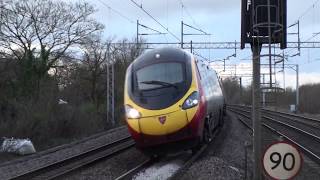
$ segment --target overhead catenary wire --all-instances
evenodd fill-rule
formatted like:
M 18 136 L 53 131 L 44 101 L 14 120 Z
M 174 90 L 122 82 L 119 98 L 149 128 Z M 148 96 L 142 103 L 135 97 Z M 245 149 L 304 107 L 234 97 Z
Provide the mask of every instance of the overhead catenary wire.
M 318 2 L 319 4 L 320 0 L 316 0 L 310 7 L 306 9 L 307 10 L 303 12 L 305 13 L 302 13 L 299 17 L 297 21 L 298 21 L 303 17 L 312 9 L 314 9 Z M 316 33 L 315 32 L 312 36 L 305 40 L 305 42 L 307 42 L 316 37 L 320 34 L 320 32 Z
M 320 35 L 320 32 L 316 32 L 318 33 L 314 33 L 312 36 L 305 40 L 305 42 L 307 42 L 316 37 L 319 35 Z
M 201 29 L 203 28 L 197 23 L 196 22 L 194 18 L 192 17 L 191 12 L 190 14 L 187 8 L 183 2 L 181 1 L 183 0 L 179 0 L 179 4 L 180 3 L 182 7 L 182 12 L 184 10 L 187 14 L 191 20 L 194 25 L 197 26 L 197 27 L 200 31 L 205 32 Z
M 303 12 L 293 24 L 287 27 L 288 28 L 290 28 L 298 24 L 299 24 L 300 19 L 302 19 L 306 14 L 310 12 L 310 10 L 314 9 L 318 2 L 319 4 L 320 0 L 317 0 Z M 305 40 L 305 42 L 307 42 L 314 38 L 320 34 L 320 32 L 318 33 L 314 33 L 312 36 Z M 288 54 L 294 50 L 292 49 L 289 51 L 287 51 L 287 55 Z M 295 54 L 293 55 L 290 56 L 293 57 L 297 55 L 298 54 Z
M 202 33 L 204 34 L 190 34 L 191 35 L 212 35 L 202 30 L 192 26 L 183 22 L 183 26 L 184 25 L 190 28 L 198 31 Z M 188 35 L 188 34 L 184 34 L 184 35 Z
M 315 7 L 315 4 L 316 6 L 318 2 L 319 4 L 320 0 L 317 0 L 309 7 L 299 16 L 297 20 L 299 20 L 306 15 L 309 11 Z
M 180 39 L 166 27 L 163 25 L 155 18 L 147 11 L 140 5 L 136 2 L 134 0 L 130 0 L 133 4 L 139 8 L 151 18 L 158 24 L 163 28 L 176 39 L 179 41 L 180 41 Z
M 182 8 L 182 19 L 183 19 L 184 19 L 183 14 L 184 10 L 185 11 L 187 15 L 188 15 L 192 22 L 194 26 L 184 23 L 183 20 L 182 20 L 182 28 L 183 30 L 183 26 L 187 26 L 187 27 L 197 31 L 201 33 L 183 33 L 182 31 L 182 38 L 185 35 L 206 35 L 210 36 L 212 35 L 208 33 L 203 30 L 202 30 L 201 26 L 197 23 L 196 22 L 195 20 L 189 12 L 187 8 L 183 2 L 182 0 L 178 0 Z M 195 53 L 193 54 L 207 61 L 208 62 L 210 62 L 210 51 L 209 54 L 209 59 L 205 57 L 196 52 L 192 52 Z
M 170 0 L 166 0 L 166 25 L 168 28 L 169 20 L 169 5 L 168 1 Z M 164 34 L 164 36 L 166 40 L 167 44 L 168 42 L 167 34 Z
M 98 0 L 101 4 L 105 6 L 112 11 L 124 19 L 125 19 L 130 22 L 130 23 L 135 24 L 135 21 L 134 21 L 127 16 L 123 14 L 119 11 L 113 8 L 106 3 L 101 0 Z
M 210 65 L 210 60 L 207 58 L 203 56 L 195 51 L 193 51 L 193 54 L 198 57 L 202 59 L 199 60 L 202 61 L 202 62 L 208 64 L 206 65 Z
M 313 33 L 313 35 L 302 42 L 308 42 L 319 35 L 320 35 L 320 32 L 316 32 L 318 33 Z M 299 24 L 299 20 L 300 22 L 299 18 L 296 22 L 296 23 L 293 24 L 288 27 L 289 28 L 294 26 L 298 24 Z M 300 55 L 300 50 L 298 54 L 291 55 L 290 57 L 294 57 L 295 56 Z M 292 49 L 286 52 L 288 54 L 294 50 L 295 49 Z M 315 4 L 320 1 L 320 0 L 316 1 L 313 5 L 312 8 L 314 8 Z M 291 34 L 298 34 L 298 39 L 299 37 L 299 33 L 288 33 Z M 298 42 L 299 43 L 300 43 L 299 39 Z M 300 17 L 302 17 L 301 15 Z M 298 30 L 299 32 L 299 29 Z
M 138 25 L 144 28 L 152 31 L 157 33 L 158 34 L 167 34 L 165 33 L 164 33 L 149 27 L 140 23 L 138 23 Z

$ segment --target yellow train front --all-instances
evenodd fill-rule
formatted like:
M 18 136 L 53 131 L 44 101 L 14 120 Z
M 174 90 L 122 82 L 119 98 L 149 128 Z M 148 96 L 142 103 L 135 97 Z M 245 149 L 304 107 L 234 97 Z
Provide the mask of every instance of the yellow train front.
M 149 154 L 154 154 L 165 153 L 184 149 L 195 148 L 202 142 L 209 142 L 213 131 L 221 123 L 223 114 L 224 101 L 219 81 L 215 72 L 209 67 L 196 61 L 194 57 L 189 53 L 180 49 L 172 48 L 161 48 L 159 49 L 151 50 L 137 58 L 127 69 L 126 76 L 124 98 L 125 108 L 128 128 L 139 149 Z

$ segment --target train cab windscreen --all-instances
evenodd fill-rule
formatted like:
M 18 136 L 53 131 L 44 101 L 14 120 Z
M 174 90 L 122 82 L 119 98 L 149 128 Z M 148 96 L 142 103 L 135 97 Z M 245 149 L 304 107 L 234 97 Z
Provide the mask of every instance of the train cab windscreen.
M 149 109 L 162 109 L 170 106 L 177 102 L 187 91 L 190 85 L 190 79 L 187 73 L 188 69 L 185 62 L 174 61 L 170 62 L 165 62 L 152 63 L 139 67 L 135 67 L 132 72 L 132 84 L 131 92 L 128 92 L 133 100 L 142 107 Z
M 184 82 L 185 77 L 184 76 L 183 65 L 180 63 L 171 62 L 169 63 L 162 63 L 150 65 L 140 69 L 136 71 L 137 84 L 139 92 L 140 91 L 147 91 L 159 89 L 164 88 L 179 88 Z

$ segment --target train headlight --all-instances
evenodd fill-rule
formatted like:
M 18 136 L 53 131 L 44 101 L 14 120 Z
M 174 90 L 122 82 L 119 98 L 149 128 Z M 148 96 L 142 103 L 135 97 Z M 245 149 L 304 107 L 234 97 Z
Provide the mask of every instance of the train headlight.
M 198 105 L 199 101 L 200 101 L 200 97 L 198 92 L 196 91 L 194 91 L 185 101 L 182 106 L 182 109 L 188 109 L 193 107 L 197 105 Z
M 129 105 L 125 105 L 125 110 L 127 118 L 132 119 L 136 119 L 141 117 L 141 113 L 140 112 Z

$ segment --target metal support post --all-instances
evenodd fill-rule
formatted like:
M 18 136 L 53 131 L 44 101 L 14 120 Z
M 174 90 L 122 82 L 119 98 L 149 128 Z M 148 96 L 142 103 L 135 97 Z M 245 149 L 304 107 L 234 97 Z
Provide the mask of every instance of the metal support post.
M 299 66 L 297 63 L 296 68 L 296 111 L 294 112 L 298 113 L 299 109 Z
M 264 90 L 262 93 L 262 101 L 263 107 L 266 107 L 266 93 Z M 265 85 L 265 74 L 263 74 L 263 85 Z
M 301 43 L 300 38 L 300 21 L 298 20 L 297 24 L 298 22 L 298 50 L 299 55 L 300 57 L 301 53 L 300 41 Z
M 181 22 L 181 47 L 183 50 L 183 38 L 184 34 L 183 30 L 184 26 L 183 28 L 184 24 L 182 20 Z
M 139 20 L 137 20 L 136 34 L 136 44 L 138 45 L 139 41 Z M 138 46 L 137 46 L 137 47 L 138 47 Z
M 283 78 L 283 84 L 284 90 L 286 93 L 286 87 L 285 78 L 285 74 L 284 61 L 285 61 L 283 58 L 283 63 L 282 61 L 283 65 L 282 63 Z M 283 52 L 283 57 L 284 57 L 284 53 Z
M 112 98 L 111 96 L 112 102 L 112 112 L 111 110 L 112 116 L 111 114 L 112 118 L 112 125 L 115 125 L 115 121 L 114 116 L 115 118 L 114 114 L 115 116 L 115 109 L 114 111 L 115 107 L 115 100 L 114 102 L 115 98 L 115 96 L 114 89 L 115 91 L 114 80 L 114 64 L 113 62 L 111 67 L 112 71 L 112 90 L 111 88 L 112 92 Z
M 266 93 L 264 92 L 262 92 L 262 97 L 263 103 L 263 107 L 266 107 Z
M 270 79 L 270 88 L 272 88 L 272 62 L 271 53 L 272 55 L 271 48 L 271 39 L 272 41 L 271 37 L 272 39 L 271 34 L 271 15 L 270 4 L 270 0 L 266 1 L 268 2 L 268 39 L 269 43 L 268 46 L 269 44 L 268 50 L 269 48 L 269 63 L 270 69 L 269 67 Z
M 261 124 L 260 103 L 260 95 L 260 58 L 261 46 L 258 44 L 252 44 L 253 60 L 253 72 L 252 93 L 252 118 L 254 131 L 253 136 L 253 141 L 254 163 L 253 168 L 254 175 L 253 179 L 258 180 L 262 179 L 261 178 Z
M 278 93 L 279 91 L 277 83 L 277 74 L 276 67 L 276 63 L 274 65 L 274 74 L 273 72 L 274 76 L 274 80 L 275 94 L 275 109 L 277 112 L 279 104 L 278 101 Z M 274 56 L 274 62 L 276 62 L 276 60 Z M 274 55 L 275 53 L 275 47 L 274 49 Z
M 110 51 L 110 44 L 108 47 L 108 56 L 107 73 L 107 123 L 109 123 L 113 125 L 115 125 L 114 114 L 114 64 L 111 60 Z
M 108 124 L 110 121 L 109 113 L 110 105 L 109 91 L 110 87 L 110 83 L 109 80 L 110 82 L 109 73 L 109 65 L 111 60 L 110 59 L 110 49 L 108 45 L 108 56 L 107 71 L 107 95 L 106 93 L 107 99 L 107 109 L 106 120 L 105 129 L 109 128 L 108 127 Z
M 242 90 L 242 77 L 239 78 L 240 84 L 240 102 L 243 103 L 242 100 L 243 91 Z
M 234 57 L 237 57 L 237 41 L 235 41 L 234 50 L 235 50 Z

